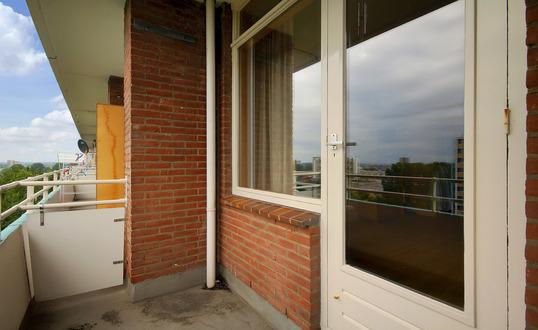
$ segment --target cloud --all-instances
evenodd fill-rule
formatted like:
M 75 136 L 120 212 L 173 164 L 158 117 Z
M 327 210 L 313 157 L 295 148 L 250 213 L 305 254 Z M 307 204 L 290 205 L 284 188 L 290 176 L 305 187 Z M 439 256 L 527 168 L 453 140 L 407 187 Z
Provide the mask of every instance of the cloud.
M 5 128 L 0 128 L 0 161 L 4 161 L 8 159 L 12 159 L 20 161 L 55 161 L 58 152 L 77 152 L 76 142 L 79 138 L 79 134 L 75 127 L 73 120 L 62 96 L 60 95 L 50 100 L 51 107 L 51 111 L 46 114 L 42 117 L 33 118 L 28 126 L 20 127 L 17 126 Z
M 35 67 L 46 61 L 46 54 L 38 49 L 38 44 L 37 35 L 31 18 L 15 12 L 11 7 L 7 6 L 0 2 L 0 75 L 6 76 L 19 75 L 25 75 L 32 71 Z

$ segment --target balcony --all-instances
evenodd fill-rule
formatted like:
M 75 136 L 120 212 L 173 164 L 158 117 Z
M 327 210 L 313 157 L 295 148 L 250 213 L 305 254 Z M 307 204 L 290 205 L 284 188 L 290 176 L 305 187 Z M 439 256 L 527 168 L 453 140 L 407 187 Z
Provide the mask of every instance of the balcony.
M 209 329 L 213 328 L 240 329 L 270 329 L 269 325 L 247 304 L 221 284 L 218 289 L 206 290 L 198 287 L 133 303 L 124 284 L 123 256 L 124 236 L 123 220 L 125 199 L 96 200 L 96 185 L 125 185 L 125 179 L 105 180 L 95 180 L 95 169 L 88 166 L 72 166 L 65 170 L 52 172 L 0 186 L 0 193 L 19 187 L 26 187 L 26 198 L 18 204 L 0 212 L 2 219 L 17 211 L 25 211 L 23 215 L 0 232 L 0 275 L 4 289 L 0 299 L 0 329 L 105 329 L 112 328 L 135 329 Z
M 124 287 L 116 287 L 82 295 L 37 304 L 24 327 L 26 329 L 134 329 L 258 329 L 262 330 L 271 328 L 255 311 L 236 295 L 227 290 L 205 290 L 201 288 L 195 288 L 135 303 L 131 302 Z

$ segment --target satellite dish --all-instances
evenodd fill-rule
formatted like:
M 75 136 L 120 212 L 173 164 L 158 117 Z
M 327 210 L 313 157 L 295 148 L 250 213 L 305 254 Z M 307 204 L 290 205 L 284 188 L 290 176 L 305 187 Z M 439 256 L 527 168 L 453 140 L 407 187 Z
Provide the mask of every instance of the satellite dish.
M 80 151 L 85 154 L 88 153 L 89 149 L 88 144 L 83 139 L 79 139 L 77 143 Z

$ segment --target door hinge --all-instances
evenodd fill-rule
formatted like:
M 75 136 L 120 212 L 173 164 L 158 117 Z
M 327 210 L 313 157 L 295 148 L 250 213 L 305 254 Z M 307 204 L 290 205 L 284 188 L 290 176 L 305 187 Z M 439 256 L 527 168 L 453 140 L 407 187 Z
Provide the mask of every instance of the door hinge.
M 510 134 L 511 118 L 511 112 L 510 108 L 505 108 L 504 111 L 504 120 L 505 134 L 508 135 Z
M 116 218 L 115 217 L 114 222 L 123 222 L 124 220 L 124 218 Z
M 113 265 L 119 264 L 123 264 L 123 260 L 119 260 L 111 262 L 113 263 Z

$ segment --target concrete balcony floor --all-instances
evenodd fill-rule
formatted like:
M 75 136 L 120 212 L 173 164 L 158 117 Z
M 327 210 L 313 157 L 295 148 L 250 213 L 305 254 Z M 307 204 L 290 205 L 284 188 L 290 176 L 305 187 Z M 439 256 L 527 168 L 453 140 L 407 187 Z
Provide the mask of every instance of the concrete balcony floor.
M 130 302 L 126 289 L 122 287 L 117 287 L 90 293 L 36 304 L 32 310 L 30 317 L 23 329 L 55 329 L 81 330 L 114 329 L 226 329 L 273 329 L 253 309 L 238 296 L 227 290 L 204 290 L 200 288 L 193 288 L 188 290 L 146 300 L 135 303 Z

